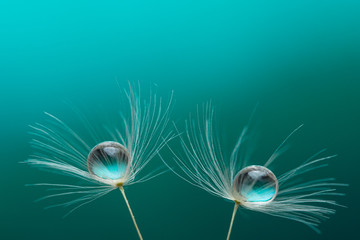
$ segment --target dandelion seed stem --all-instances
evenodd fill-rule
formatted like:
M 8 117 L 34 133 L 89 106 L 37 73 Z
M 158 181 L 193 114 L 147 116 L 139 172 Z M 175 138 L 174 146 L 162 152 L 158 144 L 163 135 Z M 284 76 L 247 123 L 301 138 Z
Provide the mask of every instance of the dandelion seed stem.
M 231 239 L 230 238 L 231 233 L 234 220 L 237 210 L 239 206 L 239 203 L 237 202 L 235 202 L 234 208 L 231 220 L 229 229 L 227 237 L 227 240 Z
M 140 239 L 141 240 L 143 240 L 143 238 L 138 227 L 133 213 L 130 206 L 126 196 L 125 193 L 124 189 L 121 185 L 119 188 L 123 196 L 125 201 L 128 208 L 134 224 Z

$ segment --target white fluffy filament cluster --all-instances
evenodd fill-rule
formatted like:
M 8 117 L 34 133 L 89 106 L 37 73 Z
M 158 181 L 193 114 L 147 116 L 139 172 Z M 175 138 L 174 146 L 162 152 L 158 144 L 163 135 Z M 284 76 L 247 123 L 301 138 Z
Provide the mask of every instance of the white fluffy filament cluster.
M 40 200 L 59 197 L 69 196 L 82 196 L 64 203 L 56 204 L 49 207 L 62 206 L 75 206 L 67 215 L 83 205 L 88 203 L 104 195 L 117 188 L 112 180 L 100 178 L 88 172 L 87 165 L 87 157 L 92 148 L 78 133 L 58 118 L 46 112 L 48 123 L 44 124 L 37 123 L 33 126 L 31 126 L 34 137 L 31 142 L 31 146 L 39 151 L 24 163 L 60 174 L 72 176 L 92 184 L 88 186 L 81 185 L 81 186 L 53 183 L 30 184 L 28 185 L 45 186 L 50 187 L 49 190 L 58 192 L 39 199 Z M 170 120 L 169 115 L 172 109 L 173 94 L 172 93 L 170 99 L 165 105 L 162 99 L 151 93 L 149 99 L 146 101 L 140 98 L 140 86 L 135 93 L 130 85 L 130 90 L 125 92 L 126 99 L 129 103 L 129 114 L 120 113 L 120 121 L 115 124 L 104 126 L 101 131 L 95 131 L 86 118 L 82 118 L 82 124 L 86 126 L 88 133 L 92 135 L 94 141 L 98 143 L 104 140 L 118 142 L 124 146 L 131 155 L 130 168 L 122 185 L 129 185 L 146 181 L 162 173 L 164 171 L 154 172 L 138 178 L 138 175 L 154 156 L 175 136 L 172 131 L 168 131 L 167 127 Z M 103 135 L 100 139 L 99 135 Z
M 213 119 L 214 111 L 209 103 L 204 108 L 205 115 L 201 116 L 198 111 L 196 120 L 190 119 L 186 124 L 186 131 L 181 137 L 181 143 L 184 150 L 185 156 L 181 157 L 173 152 L 175 156 L 175 162 L 182 171 L 177 171 L 175 167 L 171 167 L 168 162 L 163 161 L 174 173 L 187 182 L 200 188 L 212 194 L 228 200 L 237 201 L 233 188 L 234 179 L 237 173 L 246 166 L 251 165 L 251 159 L 241 152 L 244 143 L 247 139 L 248 126 L 244 128 L 230 156 L 229 161 L 225 161 L 219 142 L 213 130 Z M 240 203 L 244 208 L 256 211 L 301 222 L 318 232 L 318 224 L 336 211 L 330 206 L 341 206 L 332 200 L 326 198 L 336 195 L 345 195 L 336 191 L 336 187 L 348 186 L 345 184 L 335 183 L 333 178 L 325 178 L 296 184 L 297 177 L 304 174 L 326 166 L 325 161 L 336 156 L 318 157 L 325 150 L 323 150 L 308 159 L 301 165 L 283 174 L 278 177 L 279 191 L 276 197 L 273 201 L 263 204 Z M 270 157 L 263 166 L 268 167 L 284 150 L 284 145 L 290 136 L 294 134 L 301 126 L 299 126 L 288 136 L 285 139 Z

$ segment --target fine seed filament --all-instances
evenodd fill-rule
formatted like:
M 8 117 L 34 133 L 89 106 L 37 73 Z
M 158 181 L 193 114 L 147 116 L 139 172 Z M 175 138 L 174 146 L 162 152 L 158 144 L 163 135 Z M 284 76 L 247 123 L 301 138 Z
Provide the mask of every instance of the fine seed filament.
M 228 233 L 227 238 L 226 240 L 229 240 L 230 238 L 231 233 L 233 224 L 237 210 L 239 206 L 239 203 L 236 201 L 235 203 L 233 212 L 231 220 L 229 229 Z
M 137 224 L 135 218 L 128 201 L 126 196 L 125 193 L 123 186 L 120 186 L 119 188 L 123 196 L 130 213 L 131 216 L 135 227 L 139 236 L 139 239 L 142 240 L 143 240 L 143 238 L 141 234 Z

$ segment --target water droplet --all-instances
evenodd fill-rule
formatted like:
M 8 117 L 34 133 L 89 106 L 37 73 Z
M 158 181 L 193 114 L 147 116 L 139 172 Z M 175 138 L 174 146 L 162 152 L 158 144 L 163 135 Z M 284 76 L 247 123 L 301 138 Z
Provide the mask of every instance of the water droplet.
M 253 165 L 245 168 L 240 171 L 236 176 L 234 180 L 233 188 L 235 192 L 236 197 L 239 202 L 244 203 L 259 204 L 271 202 L 276 197 L 278 189 L 278 181 L 275 175 L 268 169 L 266 167 Z
M 88 169 L 90 173 L 104 179 L 117 180 L 123 178 L 126 174 L 130 166 L 130 155 L 126 148 L 117 142 L 107 141 L 99 144 L 94 147 L 89 154 L 87 162 Z

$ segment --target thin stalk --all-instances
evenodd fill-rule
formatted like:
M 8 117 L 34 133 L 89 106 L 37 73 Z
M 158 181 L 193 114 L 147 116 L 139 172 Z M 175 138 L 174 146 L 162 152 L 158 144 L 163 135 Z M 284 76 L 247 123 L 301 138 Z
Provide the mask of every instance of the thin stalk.
M 239 206 L 239 203 L 237 202 L 235 202 L 234 208 L 231 220 L 229 229 L 227 237 L 227 240 L 231 239 L 230 238 L 231 233 L 234 220 L 237 210 Z
M 119 188 L 123 196 L 125 201 L 128 208 L 134 224 L 140 239 L 141 240 L 143 240 L 142 236 L 138 227 L 133 213 L 130 206 L 126 196 L 125 193 L 124 189 L 121 185 Z

